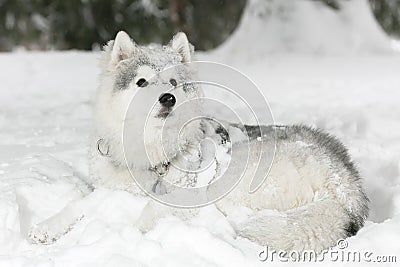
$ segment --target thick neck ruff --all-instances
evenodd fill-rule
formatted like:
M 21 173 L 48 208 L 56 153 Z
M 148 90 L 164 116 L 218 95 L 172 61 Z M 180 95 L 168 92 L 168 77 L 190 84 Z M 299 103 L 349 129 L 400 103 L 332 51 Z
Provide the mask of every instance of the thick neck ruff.
M 111 156 L 109 141 L 108 143 L 104 138 L 99 138 L 96 144 L 98 154 L 103 157 L 108 157 L 115 168 L 120 168 L 125 165 L 117 160 L 112 158 L 112 154 Z M 159 177 L 163 177 L 167 175 L 169 171 L 170 166 L 171 162 L 166 162 L 164 163 L 160 163 L 159 165 L 155 165 L 150 167 L 149 170 L 153 172 Z
M 199 184 L 203 185 L 210 183 L 218 178 L 223 172 L 223 166 L 226 166 L 225 161 L 230 160 L 229 150 L 231 145 L 228 131 L 222 126 L 206 120 L 204 123 L 201 123 L 201 130 L 207 138 L 211 138 L 216 146 L 217 147 L 213 148 L 224 152 L 209 156 L 210 158 L 205 159 L 205 154 L 191 151 L 180 151 L 189 155 L 195 155 L 198 161 L 196 166 L 191 170 L 185 171 L 176 167 L 179 160 L 182 160 L 182 157 L 177 157 L 170 159 L 170 161 L 146 167 L 148 171 L 154 174 L 155 182 L 153 189 L 153 191 L 161 194 L 169 192 L 168 190 L 164 190 L 164 181 L 184 187 L 193 187 Z M 126 162 L 122 162 L 120 160 L 113 156 L 113 150 L 112 143 L 104 137 L 100 137 L 97 141 L 96 145 L 97 153 L 102 157 L 106 158 L 114 167 L 114 168 L 123 170 L 127 168 Z M 196 172 L 197 169 L 205 169 L 205 165 L 209 165 L 207 167 L 209 171 L 203 172 Z

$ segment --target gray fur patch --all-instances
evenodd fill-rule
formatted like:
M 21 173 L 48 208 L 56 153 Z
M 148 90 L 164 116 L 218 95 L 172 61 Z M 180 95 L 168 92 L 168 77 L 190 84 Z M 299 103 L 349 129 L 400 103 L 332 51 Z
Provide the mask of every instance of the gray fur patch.
M 342 172 L 347 173 L 351 184 L 355 187 L 351 190 L 356 190 L 358 196 L 353 199 L 348 203 L 342 203 L 349 215 L 349 221 L 344 230 L 348 236 L 354 235 L 362 227 L 369 214 L 369 200 L 362 187 L 361 177 L 355 164 L 351 159 L 347 149 L 337 138 L 319 129 L 308 127 L 303 125 L 285 126 L 269 125 L 271 126 L 259 126 L 230 124 L 230 126 L 238 128 L 246 134 L 250 141 L 261 137 L 266 142 L 275 140 L 278 145 L 281 143 L 293 143 L 299 141 L 311 144 L 321 153 L 326 156 L 331 160 L 332 168 L 339 173 Z M 352 206 L 348 207 L 349 203 Z
M 181 58 L 178 53 L 168 46 L 151 46 L 147 47 L 138 47 L 137 51 L 133 57 L 122 62 L 121 63 L 121 69 L 118 74 L 115 80 L 114 87 L 114 92 L 127 89 L 131 83 L 135 78 L 137 74 L 137 71 L 140 66 L 148 66 L 157 72 L 161 71 L 167 67 L 176 65 L 180 64 Z
M 369 208 L 368 206 L 369 200 L 362 187 L 360 174 L 354 162 L 352 161 L 347 149 L 337 138 L 321 130 L 301 125 L 296 125 L 285 128 L 287 135 L 290 141 L 304 140 L 314 145 L 325 154 L 328 155 L 332 162 L 332 168 L 339 170 L 343 169 L 348 173 L 351 180 L 350 182 L 357 188 L 358 194 L 356 201 L 353 201 L 351 209 L 346 208 L 350 218 L 349 226 L 347 227 L 348 233 L 355 234 L 363 225 L 369 214 Z M 350 203 L 342 203 L 345 206 Z
M 360 228 L 360 223 L 358 222 L 350 221 L 346 227 L 345 230 L 346 234 L 348 237 L 356 235 L 358 231 Z

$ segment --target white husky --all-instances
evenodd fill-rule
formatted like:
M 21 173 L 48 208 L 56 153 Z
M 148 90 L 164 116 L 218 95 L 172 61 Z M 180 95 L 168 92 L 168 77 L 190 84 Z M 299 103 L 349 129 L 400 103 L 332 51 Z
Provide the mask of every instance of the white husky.
M 190 62 L 193 50 L 184 33 L 178 33 L 167 46 L 141 47 L 136 45 L 125 32 L 118 32 L 115 41 L 108 42 L 101 60 L 101 79 L 95 107 L 95 118 L 96 132 L 91 144 L 90 161 L 91 185 L 126 190 L 135 194 L 143 194 L 131 177 L 128 167 L 148 177 L 149 188 L 160 194 L 168 194 L 169 190 L 160 184 L 161 176 L 179 185 L 192 186 L 196 183 L 196 177 L 170 169 L 171 160 L 178 160 L 176 156 L 183 151 L 196 158 L 190 162 L 202 161 L 201 155 L 190 153 L 191 148 L 197 148 L 204 135 L 212 135 L 222 143 L 229 139 L 229 133 L 215 128 L 212 123 L 202 122 L 194 123 L 184 129 L 177 144 L 175 139 L 177 123 L 183 123 L 190 118 L 192 110 L 201 109 L 201 102 L 195 100 L 202 96 L 201 87 L 194 85 L 176 86 L 190 79 L 190 72 L 184 71 L 162 72 L 169 67 Z M 338 240 L 355 234 L 363 225 L 368 213 L 368 200 L 362 188 L 361 179 L 344 146 L 335 138 L 320 131 L 303 126 L 233 126 L 247 134 L 250 140 L 246 145 L 259 146 L 261 137 L 266 144 L 273 142 L 276 146 L 275 158 L 266 181 L 253 195 L 248 192 L 253 170 L 247 170 L 238 186 L 224 198 L 216 203 L 217 208 L 226 216 L 238 234 L 261 244 L 284 250 L 296 250 L 313 249 L 318 251 L 335 245 Z M 145 135 L 142 128 L 133 133 L 129 147 L 140 147 L 140 142 L 145 143 L 148 153 L 130 163 L 127 153 L 139 154 L 141 150 L 124 151 L 122 140 L 124 124 L 127 120 L 127 110 L 133 95 L 144 90 L 155 104 L 148 118 Z M 85 214 L 85 209 L 74 201 L 58 214 L 32 228 L 30 239 L 38 243 L 52 243 L 70 230 L 75 223 Z M 196 214 L 196 210 L 181 210 L 174 208 L 164 208 L 151 200 L 136 225 L 143 231 L 151 229 L 157 218 L 167 212 L 186 218 Z M 186 100 L 194 100 L 190 109 L 173 109 Z M 137 114 L 128 120 L 133 125 L 140 122 L 142 114 Z M 171 116 L 175 118 L 174 123 L 164 123 L 166 118 Z M 163 132 L 165 142 L 159 144 L 159 137 Z M 250 155 L 250 160 L 255 160 L 256 155 Z M 261 136 L 261 132 L 268 133 L 267 137 Z M 236 147 L 240 147 L 243 143 L 236 143 Z

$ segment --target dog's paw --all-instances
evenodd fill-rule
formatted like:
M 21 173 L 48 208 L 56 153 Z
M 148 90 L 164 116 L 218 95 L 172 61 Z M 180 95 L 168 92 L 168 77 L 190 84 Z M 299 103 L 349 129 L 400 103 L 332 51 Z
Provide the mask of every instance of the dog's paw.
M 138 229 L 140 231 L 144 234 L 148 232 L 154 228 L 157 222 L 157 219 L 159 218 L 149 216 L 146 214 L 142 214 L 136 222 L 135 225 Z
M 142 233 L 146 233 L 153 229 L 160 219 L 164 217 L 167 214 L 168 208 L 161 204 L 152 200 L 150 200 L 144 208 L 141 213 L 141 214 L 135 224 L 135 225 Z
M 31 229 L 28 235 L 30 242 L 36 244 L 46 244 L 46 245 L 54 243 L 60 236 L 59 234 L 52 233 L 49 228 L 48 225 L 42 223 L 40 224 L 34 225 Z
M 68 233 L 72 229 L 75 224 L 83 218 L 83 216 L 78 218 L 72 222 L 68 224 L 63 224 L 59 222 L 55 222 L 54 218 L 51 218 L 41 223 L 34 225 L 29 232 L 28 237 L 31 243 L 36 244 L 42 244 L 47 245 L 51 244 L 55 242 L 64 235 Z

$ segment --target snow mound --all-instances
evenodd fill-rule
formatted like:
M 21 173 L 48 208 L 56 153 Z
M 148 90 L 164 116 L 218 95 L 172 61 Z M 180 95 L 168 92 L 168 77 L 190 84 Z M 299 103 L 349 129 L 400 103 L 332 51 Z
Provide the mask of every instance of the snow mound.
M 290 0 L 253 0 L 249 1 L 239 26 L 232 36 L 214 52 L 225 61 L 230 58 L 237 58 L 251 60 L 263 58 L 267 55 L 275 53 L 301 53 L 324 54 L 341 54 L 375 52 L 387 52 L 391 51 L 390 39 L 383 31 L 375 20 L 367 0 L 340 1 L 340 11 L 331 8 L 320 2 L 305 0 L 294 1 Z
M 0 100 L 0 266 L 55 266 L 59 267 L 108 266 L 293 266 L 275 259 L 263 263 L 257 258 L 264 247 L 236 235 L 228 220 L 213 206 L 202 208 L 198 216 L 188 223 L 171 216 L 159 221 L 154 229 L 144 235 L 135 224 L 149 198 L 135 196 L 123 191 L 99 189 L 82 199 L 78 184 L 88 175 L 87 148 L 92 119 L 92 103 L 97 85 L 99 54 L 76 52 L 0 53 L 0 79 L 2 83 Z M 359 252 L 370 257 L 368 266 L 397 266 L 400 259 L 400 126 L 399 83 L 400 55 L 368 55 L 364 57 L 306 56 L 286 54 L 253 64 L 237 62 L 238 69 L 252 77 L 267 97 L 277 123 L 282 124 L 301 123 L 323 128 L 341 139 L 349 149 L 363 176 L 371 210 L 366 226 L 355 236 L 347 239 L 348 247 L 345 251 L 335 248 L 339 253 L 323 261 L 324 266 L 362 266 L 364 259 L 360 264 L 344 260 L 348 252 Z M 54 244 L 46 246 L 28 242 L 27 234 L 31 226 L 55 214 L 71 201 L 76 199 L 91 210 L 73 229 Z M 396 256 L 396 262 L 383 261 L 383 256 Z M 322 266 L 312 262 L 295 266 Z

